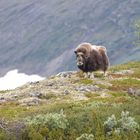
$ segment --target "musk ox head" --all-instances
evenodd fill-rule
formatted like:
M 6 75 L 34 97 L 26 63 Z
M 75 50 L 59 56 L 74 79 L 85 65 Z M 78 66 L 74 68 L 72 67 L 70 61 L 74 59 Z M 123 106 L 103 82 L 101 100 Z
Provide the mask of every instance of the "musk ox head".
M 83 52 L 78 52 L 78 54 L 75 50 L 76 58 L 77 66 L 80 67 L 84 66 L 85 62 L 85 57 Z
M 89 56 L 85 53 L 81 51 L 77 52 L 76 50 L 75 52 L 76 56 L 76 60 L 77 66 L 81 69 L 85 68 L 86 63 L 88 62 Z
M 77 67 L 78 66 L 80 68 L 85 67 L 85 63 L 86 64 L 88 60 L 90 55 L 90 50 L 89 52 L 90 48 L 90 44 L 88 43 L 84 43 L 82 44 L 81 44 L 76 48 L 74 52 L 75 52 L 76 56 Z

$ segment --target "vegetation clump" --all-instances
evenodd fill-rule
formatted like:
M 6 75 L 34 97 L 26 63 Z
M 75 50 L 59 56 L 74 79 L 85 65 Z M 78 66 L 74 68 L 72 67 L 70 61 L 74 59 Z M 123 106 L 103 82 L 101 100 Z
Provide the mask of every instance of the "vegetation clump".
M 129 133 L 138 133 L 138 130 L 140 126 L 139 125 L 134 119 L 133 117 L 129 116 L 129 112 L 127 111 L 122 111 L 121 116 L 121 118 L 117 120 L 115 116 L 115 115 L 110 116 L 112 117 L 108 117 L 108 119 L 104 122 L 105 132 L 109 135 L 111 135 L 113 133 L 118 133 L 118 134 L 126 132 Z
M 87 134 L 85 133 L 80 136 L 81 137 L 76 138 L 76 140 L 94 140 L 94 135 L 92 134 Z
M 63 112 L 63 110 L 61 110 L 60 113 L 54 113 L 42 114 L 35 116 L 31 117 L 27 117 L 25 120 L 26 124 L 30 126 L 47 126 L 52 129 L 54 128 L 58 128 L 65 129 L 68 124 L 68 119 L 67 121 L 66 116 Z

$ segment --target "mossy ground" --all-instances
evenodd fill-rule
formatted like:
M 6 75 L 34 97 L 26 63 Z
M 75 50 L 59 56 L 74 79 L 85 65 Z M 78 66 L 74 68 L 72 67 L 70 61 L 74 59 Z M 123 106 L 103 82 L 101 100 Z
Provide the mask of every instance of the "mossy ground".
M 134 117 L 136 122 L 140 125 L 140 97 L 129 96 L 127 92 L 128 88 L 140 89 L 140 72 L 139 70 L 140 66 L 140 62 L 130 62 L 130 63 L 114 66 L 109 69 L 109 77 L 102 78 L 100 73 L 95 73 L 95 79 L 85 79 L 79 74 L 74 74 L 69 78 L 62 78 L 62 83 L 59 81 L 62 77 L 54 77 L 49 79 L 49 83 L 47 80 L 36 84 L 30 85 L 26 85 L 13 91 L 1 91 L 0 95 L 1 94 L 12 93 L 18 92 L 23 94 L 18 98 L 28 97 L 28 93 L 34 91 L 39 91 L 43 93 L 39 98 L 44 100 L 40 103 L 36 105 L 30 106 L 26 105 L 22 106 L 17 100 L 5 102 L 0 104 L 0 140 L 15 140 L 13 139 L 22 140 L 43 140 L 47 139 L 52 140 L 56 139 L 59 140 L 74 140 L 78 137 L 85 133 L 94 135 L 95 139 L 100 140 L 137 140 L 140 138 L 140 130 L 138 130 L 139 133 L 124 133 L 119 135 L 113 134 L 109 136 L 105 134 L 104 128 L 103 124 L 106 119 L 113 114 L 118 117 L 119 117 L 122 111 L 129 111 L 131 116 Z M 68 121 L 67 127 L 63 129 L 58 127 L 53 128 L 49 124 L 43 125 L 31 126 L 26 123 L 24 119 L 30 116 L 35 117 L 33 116 L 49 113 L 59 113 L 62 109 Z M 96 91 L 84 92 L 84 93 L 74 90 L 76 86 L 96 85 L 102 90 Z M 127 73 L 117 74 L 117 72 L 124 70 L 130 70 L 134 73 Z M 78 94 L 80 96 L 85 96 L 85 99 L 81 100 L 73 98 Z M 68 94 L 62 93 L 67 89 L 70 93 Z M 20 126 L 19 122 L 23 123 L 24 127 Z M 104 93 L 109 96 L 100 96 Z M 49 91 L 49 94 L 43 94 Z M 14 126 L 15 122 L 17 127 Z M 58 83 L 58 87 L 56 86 Z M 20 130 L 16 129 L 22 129 Z

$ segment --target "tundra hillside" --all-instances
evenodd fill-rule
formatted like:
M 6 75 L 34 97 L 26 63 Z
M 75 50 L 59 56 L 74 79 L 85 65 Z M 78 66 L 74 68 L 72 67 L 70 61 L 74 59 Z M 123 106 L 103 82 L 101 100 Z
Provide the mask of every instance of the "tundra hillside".
M 61 71 L 72 70 L 76 68 L 74 64 L 75 64 L 73 51 L 77 45 L 84 41 L 89 42 L 96 45 L 104 45 L 107 49 L 111 64 L 123 63 L 129 61 L 140 60 L 140 47 L 136 47 L 134 43 L 136 40 L 135 32 L 136 30 L 135 25 L 136 21 L 140 20 L 140 0 L 71 0 L 0 0 L 0 69 L 0 77 L 10 70 L 14 69 L 18 69 L 22 72 L 29 74 L 38 74 L 43 76 L 55 74 Z
M 90 140 L 138 140 L 140 137 L 140 74 L 139 67 L 140 69 L 140 62 L 132 62 L 119 65 L 117 65 L 110 68 L 108 72 L 108 77 L 103 77 L 101 72 L 95 72 L 95 79 L 89 79 L 83 78 L 83 74 L 80 72 L 71 71 L 67 72 L 62 72 L 56 75 L 52 76 L 45 80 L 33 83 L 29 83 L 25 85 L 14 90 L 6 91 L 0 91 L 0 140 L 72 140 L 81 140 L 85 139 Z

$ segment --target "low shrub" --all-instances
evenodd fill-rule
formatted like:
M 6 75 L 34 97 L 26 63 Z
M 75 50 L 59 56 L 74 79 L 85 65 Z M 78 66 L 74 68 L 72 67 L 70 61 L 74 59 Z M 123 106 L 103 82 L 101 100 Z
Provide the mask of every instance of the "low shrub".
M 125 111 L 122 111 L 121 116 L 121 118 L 117 120 L 115 116 L 115 115 L 110 116 L 112 117 L 108 117 L 108 118 L 104 123 L 105 132 L 109 135 L 114 134 L 112 133 L 116 133 L 118 134 L 127 132 L 132 133 L 130 132 L 134 133 L 138 133 L 139 128 L 139 124 L 135 121 L 133 117 L 129 116 L 129 112 L 127 111 L 123 112 Z
M 93 134 L 89 134 L 85 133 L 80 136 L 81 137 L 76 138 L 76 140 L 94 140 L 94 135 Z
M 25 120 L 26 124 L 30 126 L 48 126 L 50 129 L 57 128 L 65 129 L 68 124 L 68 119 L 67 121 L 66 116 L 63 112 L 63 110 L 61 110 L 60 113 L 54 113 L 42 114 L 32 117 L 27 117 Z

